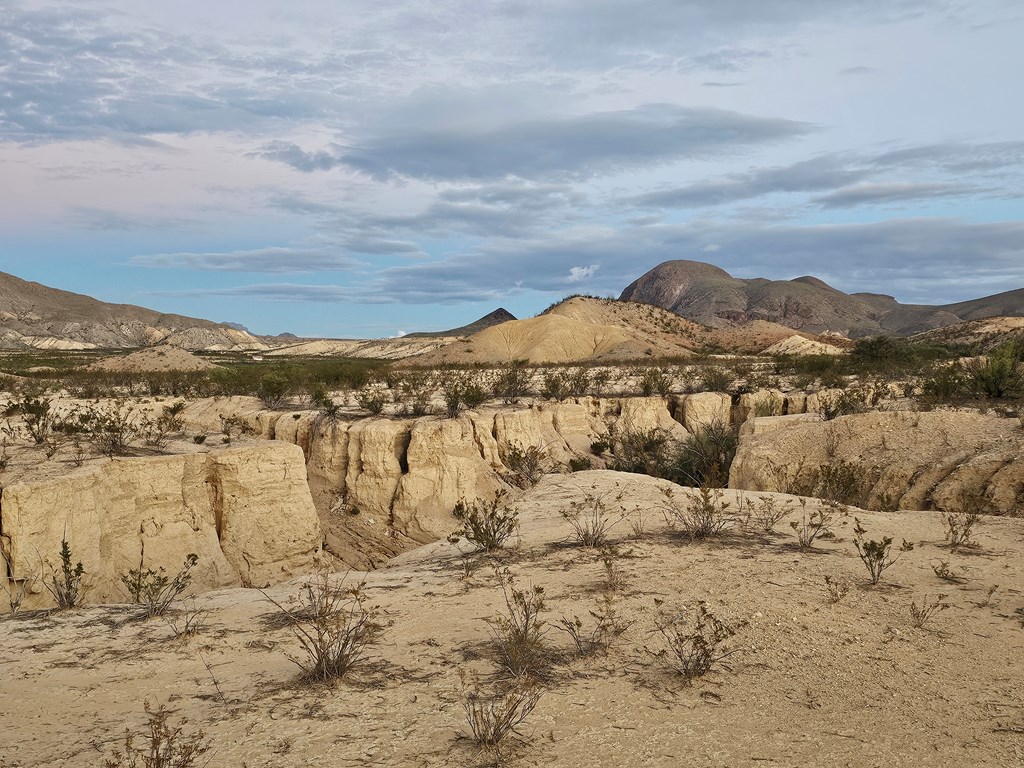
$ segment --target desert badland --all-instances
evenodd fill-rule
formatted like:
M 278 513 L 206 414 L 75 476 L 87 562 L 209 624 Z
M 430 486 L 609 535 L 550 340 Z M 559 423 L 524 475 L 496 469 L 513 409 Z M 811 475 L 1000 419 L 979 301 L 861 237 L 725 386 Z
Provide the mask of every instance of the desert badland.
M 259 337 L 215 324 L 109 305 L 35 286 L 6 293 L 0 535 L 3 553 L 4 765 L 516 765 L 1013 765 L 1024 759 L 1024 559 L 1023 304 L 998 303 L 1005 315 L 978 319 L 974 308 L 914 308 L 903 335 L 863 335 L 865 316 L 884 326 L 890 312 L 805 277 L 776 305 L 759 293 L 741 311 L 723 299 L 686 299 L 714 268 L 678 261 L 636 281 L 619 300 L 572 296 L 534 318 L 513 319 L 503 310 L 450 334 L 372 341 Z

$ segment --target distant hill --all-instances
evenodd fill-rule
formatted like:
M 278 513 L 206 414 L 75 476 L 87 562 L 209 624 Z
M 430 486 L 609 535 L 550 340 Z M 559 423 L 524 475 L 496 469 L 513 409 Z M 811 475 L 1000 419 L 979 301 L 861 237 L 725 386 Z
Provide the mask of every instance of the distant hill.
M 132 305 L 106 303 L 84 295 L 56 289 L 0 272 L 0 349 L 64 349 L 127 348 L 166 344 L 192 350 L 258 349 L 266 345 L 247 332 L 209 321 L 173 314 L 166 314 Z
M 744 325 L 756 321 L 765 321 L 816 334 L 828 331 L 842 333 L 852 338 L 881 334 L 909 335 L 955 324 L 967 320 L 996 316 L 1024 316 L 1024 289 L 944 306 L 903 305 L 889 295 L 869 293 L 847 294 L 812 276 L 799 277 L 792 280 L 740 279 L 713 265 L 696 261 L 676 260 L 662 263 L 633 282 L 622 293 L 619 299 L 652 304 L 699 323 L 718 328 Z
M 406 338 L 421 338 L 458 337 L 469 336 L 499 324 L 518 319 L 504 308 L 499 308 L 469 324 L 445 331 L 431 332 L 419 332 L 406 334 Z

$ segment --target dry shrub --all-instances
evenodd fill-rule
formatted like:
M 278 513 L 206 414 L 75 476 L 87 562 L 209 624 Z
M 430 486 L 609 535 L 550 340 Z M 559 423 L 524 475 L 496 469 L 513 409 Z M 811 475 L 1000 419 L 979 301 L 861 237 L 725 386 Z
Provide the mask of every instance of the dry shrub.
M 578 659 L 600 652 L 606 652 L 612 641 L 624 633 L 633 622 L 624 620 L 616 607 L 614 594 L 606 591 L 601 597 L 597 610 L 590 610 L 589 614 L 594 623 L 592 627 L 588 626 L 577 616 L 562 616 L 553 626 L 556 630 L 566 633 L 573 644 L 573 653 Z
M 290 659 L 303 670 L 303 677 L 309 681 L 324 682 L 340 679 L 363 660 L 367 649 L 376 639 L 379 629 L 374 612 L 365 607 L 361 584 L 349 587 L 344 584 L 344 577 L 336 585 L 327 571 L 321 571 L 313 576 L 303 585 L 292 609 L 286 608 L 264 594 L 284 615 L 300 643 L 304 656 Z
M 499 766 L 507 751 L 508 737 L 518 735 L 517 728 L 523 723 L 537 705 L 542 695 L 541 689 L 532 685 L 518 685 L 486 694 L 477 681 L 467 685 L 465 673 L 460 670 L 460 678 L 462 685 L 462 703 L 466 716 L 472 742 L 479 750 L 490 758 L 492 765 Z
M 456 543 L 460 538 L 464 538 L 479 549 L 490 553 L 499 550 L 518 528 L 518 512 L 504 506 L 505 491 L 498 491 L 491 502 L 458 502 L 453 510 L 453 515 L 463 526 L 448 537 L 449 542 Z
M 835 516 L 834 507 L 820 507 L 808 514 L 806 507 L 806 500 L 800 499 L 801 517 L 800 521 L 793 521 L 789 523 L 796 533 L 800 548 L 806 550 L 811 549 L 816 539 L 830 533 L 830 526 Z
M 661 655 L 665 656 L 669 664 L 687 683 L 706 674 L 716 665 L 735 652 L 723 650 L 722 643 L 735 634 L 734 630 L 712 614 L 702 601 L 697 607 L 695 619 L 691 624 L 683 614 L 670 615 L 660 612 L 656 618 L 655 627 L 667 644 Z
M 522 590 L 518 589 L 510 571 L 506 568 L 495 570 L 502 592 L 505 610 L 490 622 L 494 643 L 495 656 L 498 664 L 507 675 L 517 679 L 540 679 L 548 667 L 550 660 L 545 638 L 547 631 L 546 622 L 540 617 L 545 609 L 544 588 L 536 585 Z
M 851 586 L 848 580 L 842 577 L 836 577 L 825 575 L 824 581 L 829 600 L 829 602 L 834 604 L 839 602 L 849 593 Z
M 112 755 L 103 762 L 104 768 L 187 768 L 198 765 L 197 761 L 211 749 L 202 729 L 189 736 L 184 735 L 185 718 L 176 726 L 169 722 L 174 710 L 167 710 L 163 705 L 153 710 L 148 701 L 143 704 L 148 721 L 142 734 L 143 746 L 136 746 L 136 735 L 126 728 L 123 751 L 115 749 Z
M 572 537 L 576 544 L 584 547 L 599 548 L 607 545 L 611 529 L 623 520 L 625 515 L 614 518 L 608 514 L 605 504 L 604 496 L 596 496 L 585 492 L 582 500 L 573 500 L 568 510 L 561 510 L 560 515 L 568 522 L 572 529 Z
M 700 540 L 716 536 L 722 533 L 734 523 L 733 515 L 726 514 L 729 504 L 723 501 L 723 490 L 706 487 L 700 488 L 696 496 L 687 495 L 685 501 L 681 502 L 676 498 L 673 489 L 664 489 L 665 502 L 662 507 L 668 524 L 692 540 Z
M 948 603 L 943 602 L 946 596 L 942 594 L 930 602 L 927 596 L 923 597 L 920 605 L 913 599 L 909 608 L 911 618 L 911 623 L 916 628 L 924 628 L 927 623 L 938 613 L 950 607 Z

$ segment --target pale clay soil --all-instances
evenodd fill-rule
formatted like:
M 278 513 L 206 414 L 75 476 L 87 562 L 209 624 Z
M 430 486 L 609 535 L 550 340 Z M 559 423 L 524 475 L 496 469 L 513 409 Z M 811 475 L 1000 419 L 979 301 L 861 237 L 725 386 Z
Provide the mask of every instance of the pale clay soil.
M 547 477 L 520 500 L 521 543 L 498 557 L 520 583 L 545 587 L 548 621 L 575 614 L 586 621 L 599 599 L 604 567 L 592 551 L 565 545 L 569 528 L 558 512 L 588 493 L 603 496 L 609 509 L 629 514 L 615 529 L 626 587 L 615 597 L 618 614 L 634 622 L 606 654 L 556 665 L 538 705 L 520 729 L 521 740 L 507 764 L 530 766 L 1024 766 L 1024 629 L 1018 609 L 1024 608 L 1024 519 L 986 518 L 973 549 L 950 552 L 939 512 L 857 513 L 870 535 L 915 543 L 873 588 L 852 544 L 853 514 L 836 522 L 835 537 L 801 553 L 786 518 L 772 537 L 732 533 L 710 543 L 690 543 L 669 532 L 660 514 L 664 481 L 607 471 Z M 298 668 L 287 658 L 300 650 L 289 628 L 267 623 L 278 612 L 259 591 L 238 589 L 202 594 L 196 602 L 208 612 L 204 631 L 187 641 L 174 640 L 166 622 L 131 620 L 132 610 L 122 606 L 92 607 L 61 614 L 38 613 L 0 621 L 0 767 L 98 766 L 122 738 L 126 726 L 138 731 L 144 722 L 143 701 L 170 706 L 189 719 L 186 732 L 202 726 L 212 744 L 209 766 L 470 766 L 485 762 L 466 742 L 458 672 L 492 675 L 488 623 L 503 605 L 500 588 L 486 560 L 467 580 L 455 547 L 443 541 L 407 553 L 379 572 L 347 575 L 350 584 L 365 579 L 365 592 L 385 627 L 364 668 L 330 688 L 298 683 Z M 688 687 L 664 665 L 662 638 L 652 630 L 658 600 L 664 610 L 693 609 L 699 600 L 736 628 L 728 663 Z M 912 627 L 908 606 L 943 594 L 948 605 L 923 630 Z M 840 602 L 830 604 L 822 579 L 827 575 L 849 579 L 853 588 Z M 943 559 L 968 581 L 958 586 L 938 580 L 931 566 Z M 302 583 L 301 579 L 268 590 L 273 599 L 286 603 Z M 552 630 L 546 637 L 554 649 L 568 650 L 568 638 Z M 633 539 L 632 528 L 643 517 L 645 532 Z M 738 493 L 724 492 L 735 509 Z

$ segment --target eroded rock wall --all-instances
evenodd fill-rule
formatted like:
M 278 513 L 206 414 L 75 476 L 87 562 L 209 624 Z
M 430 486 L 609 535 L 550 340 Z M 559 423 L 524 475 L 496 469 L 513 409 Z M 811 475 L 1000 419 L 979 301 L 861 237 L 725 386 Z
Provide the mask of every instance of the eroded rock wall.
M 1024 430 L 1018 420 L 966 412 L 933 411 L 929 412 L 875 412 L 845 416 L 829 421 L 804 415 L 758 418 L 748 421 L 741 430 L 740 444 L 730 475 L 730 488 L 755 491 L 820 493 L 827 479 L 840 493 L 851 485 L 857 506 L 875 509 L 950 509 L 966 500 L 996 513 L 1024 515 Z
M 226 586 L 265 586 L 310 569 L 321 546 L 321 530 L 308 488 L 302 450 L 292 445 L 273 443 L 215 450 L 208 453 L 123 459 L 89 464 L 62 477 L 16 482 L 4 487 L 0 496 L 0 544 L 9 563 L 6 577 L 49 576 L 51 566 L 58 565 L 62 538 L 69 541 L 74 560 L 83 562 L 89 602 L 122 602 L 128 599 L 119 576 L 138 566 L 144 549 L 146 567 L 176 573 L 189 553 L 198 555 L 192 586 L 197 591 Z M 24 607 L 49 606 L 50 598 L 38 583 Z

